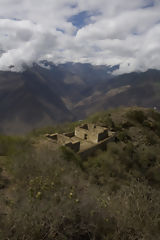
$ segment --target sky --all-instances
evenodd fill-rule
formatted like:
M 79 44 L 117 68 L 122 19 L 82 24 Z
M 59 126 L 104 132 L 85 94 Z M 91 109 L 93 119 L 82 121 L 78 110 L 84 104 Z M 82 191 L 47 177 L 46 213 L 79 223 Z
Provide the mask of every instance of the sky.
M 96 65 L 108 65 L 113 66 L 119 64 L 120 68 L 114 74 L 120 74 L 135 71 L 145 71 L 150 68 L 160 69 L 160 0 L 0 0 L 0 70 L 22 71 L 24 65 L 31 65 L 35 62 L 46 60 L 51 61 L 56 64 L 68 62 L 73 62 L 90 63 Z

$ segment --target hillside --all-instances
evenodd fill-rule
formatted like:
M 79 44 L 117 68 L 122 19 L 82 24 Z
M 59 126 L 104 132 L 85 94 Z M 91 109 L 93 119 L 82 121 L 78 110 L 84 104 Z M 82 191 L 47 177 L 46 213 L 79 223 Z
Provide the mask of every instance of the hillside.
M 32 132 L 27 137 L 12 137 L 0 136 L 0 199 L 1 203 L 0 208 L 0 239 L 19 240 L 17 239 L 33 240 L 42 239 L 49 240 L 53 239 L 58 240 L 90 240 L 131 239 L 158 240 L 160 235 L 159 221 L 160 211 L 160 206 L 159 202 L 160 194 L 160 177 L 159 173 L 160 159 L 160 114 L 152 109 L 134 107 L 132 108 L 123 108 L 119 108 L 94 114 L 82 122 L 74 122 L 74 123 L 38 129 Z M 116 140 L 107 145 L 107 151 L 99 151 L 94 155 L 86 159 L 82 159 L 68 148 L 54 148 L 54 144 L 44 136 L 45 133 L 62 132 L 67 132 L 72 130 L 81 123 L 95 123 L 101 126 L 105 126 L 116 133 Z
M 149 70 L 146 72 L 133 73 L 117 76 L 113 76 L 111 72 L 119 66 L 110 67 L 104 66 L 94 66 L 89 64 L 69 63 L 57 65 L 44 61 L 41 65 L 34 64 L 32 68 L 26 66 L 24 72 L 0 72 L 0 126 L 1 133 L 10 134 L 24 134 L 35 128 L 58 123 L 82 119 L 86 118 L 89 115 L 101 110 L 105 110 L 112 107 L 127 106 L 156 107 L 160 110 L 160 71 L 156 70 Z
M 90 114 L 100 110 L 105 110 L 109 108 L 123 106 L 130 106 L 151 107 L 149 108 L 157 107 L 160 111 L 160 71 L 156 70 L 149 70 L 146 72 L 124 74 L 113 78 L 106 82 L 101 83 L 95 86 L 95 89 L 92 94 L 83 99 L 76 104 L 73 110 L 75 114 L 79 115 L 80 113 L 82 118 L 87 116 Z
M 5 133 L 15 134 L 24 133 L 29 131 L 35 127 L 42 126 L 48 124 L 52 124 L 56 122 L 69 121 L 74 118 L 67 108 L 61 99 L 56 90 L 50 88 L 42 75 L 35 71 L 29 70 L 22 73 L 2 72 L 0 74 L 0 85 L 1 83 L 0 92 L 0 97 L 1 101 L 0 106 L 0 111 L 1 131 Z
M 43 67 L 36 64 L 34 64 L 32 68 L 25 67 L 24 72 L 9 72 L 1 71 L 0 74 L 0 119 L 1 123 L 0 127 L 1 133 L 12 134 L 22 134 L 28 132 L 34 128 L 54 124 L 52 123 L 57 123 L 69 121 L 76 119 L 74 112 L 69 109 L 73 107 L 74 103 L 78 101 L 92 92 L 93 83 L 106 79 L 107 71 L 111 71 L 111 68 L 103 66 L 97 68 L 89 64 L 74 64 L 70 63 L 56 66 L 50 63 L 46 62 L 43 63 Z M 95 80 L 92 82 L 87 80 Z

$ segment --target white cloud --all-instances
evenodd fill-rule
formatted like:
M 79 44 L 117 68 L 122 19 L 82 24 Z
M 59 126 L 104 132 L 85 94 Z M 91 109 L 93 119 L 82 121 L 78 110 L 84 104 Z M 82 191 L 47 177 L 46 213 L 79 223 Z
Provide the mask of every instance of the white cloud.
M 144 71 L 150 68 L 155 68 L 160 69 L 160 49 L 159 45 L 160 39 L 160 0 L 123 0 L 119 1 L 115 0 L 78 0 L 58 0 L 60 1 L 48 0 L 43 1 L 41 0 L 0 0 L 0 50 L 4 50 L 4 54 L 0 51 L 0 70 L 7 70 L 10 65 L 14 65 L 17 71 L 21 70 L 24 63 L 31 64 L 42 59 L 48 59 L 56 63 L 69 61 L 78 62 L 89 62 L 95 64 L 102 64 L 111 65 L 120 64 L 120 68 L 116 73 L 121 73 L 135 71 L 139 70 Z M 80 29 L 67 19 L 83 11 L 90 11 L 90 17 L 88 25 L 84 26 Z

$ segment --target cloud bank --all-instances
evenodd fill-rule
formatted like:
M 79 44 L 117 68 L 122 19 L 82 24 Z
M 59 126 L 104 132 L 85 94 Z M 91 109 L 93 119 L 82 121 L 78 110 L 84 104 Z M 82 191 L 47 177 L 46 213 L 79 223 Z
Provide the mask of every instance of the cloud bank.
M 24 64 L 30 65 L 34 62 L 38 62 L 42 60 L 48 60 L 57 64 L 70 61 L 75 62 L 110 65 L 120 64 L 120 69 L 114 73 L 118 74 L 135 71 L 144 71 L 150 68 L 160 69 L 160 0 L 111 0 L 77 0 L 60 0 L 56 1 L 52 0 L 0 0 L 0 70 L 6 70 L 11 69 L 15 71 L 21 71 Z

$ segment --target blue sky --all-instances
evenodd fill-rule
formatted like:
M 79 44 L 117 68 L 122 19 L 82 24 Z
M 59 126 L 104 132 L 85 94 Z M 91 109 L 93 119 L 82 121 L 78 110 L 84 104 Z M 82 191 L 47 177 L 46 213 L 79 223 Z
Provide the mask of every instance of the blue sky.
M 80 28 L 84 27 L 87 23 L 87 20 L 89 20 L 90 16 L 88 11 L 83 11 L 79 13 L 70 17 L 68 20 L 68 22 L 70 22 L 79 29 Z
M 151 0 L 147 2 L 142 8 L 148 8 L 156 6 L 155 5 L 155 1 L 153 0 Z
M 72 16 L 68 19 L 68 22 L 70 22 L 78 29 L 82 28 L 87 25 L 92 23 L 92 22 L 91 18 L 95 16 L 100 15 L 100 12 L 94 11 L 95 12 L 87 11 L 83 11 L 79 12 L 79 13 Z
M 1 4 L 0 13 L 0 51 L 0 70 L 7 70 L 10 65 L 16 66 L 12 71 L 21 71 L 24 63 L 30 65 L 34 62 L 38 62 L 45 59 L 53 62 L 57 64 L 67 62 L 83 62 L 99 65 L 121 65 L 115 74 L 134 71 L 144 71 L 150 68 L 160 69 L 160 55 L 159 57 L 160 48 L 159 44 L 160 40 L 160 0 L 111 0 L 77 0 L 61 0 L 57 1 L 49 0 L 0 0 Z

